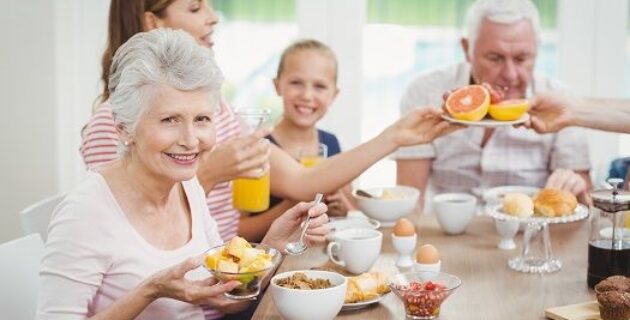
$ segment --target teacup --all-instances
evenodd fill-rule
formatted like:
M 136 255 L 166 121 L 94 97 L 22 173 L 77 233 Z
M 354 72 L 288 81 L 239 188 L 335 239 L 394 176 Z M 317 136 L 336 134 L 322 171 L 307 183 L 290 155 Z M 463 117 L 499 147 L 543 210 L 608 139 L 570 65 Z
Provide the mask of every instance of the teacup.
M 328 244 L 327 251 L 330 258 L 334 263 L 344 267 L 348 271 L 355 274 L 359 274 L 369 271 L 377 259 L 380 254 L 383 236 L 381 232 L 371 229 L 345 229 L 336 233 L 334 241 Z
M 464 233 L 468 225 L 474 216 L 476 210 L 477 198 L 473 195 L 462 193 L 447 193 L 436 195 L 433 199 L 433 209 L 436 214 L 439 225 L 445 233 L 454 235 Z

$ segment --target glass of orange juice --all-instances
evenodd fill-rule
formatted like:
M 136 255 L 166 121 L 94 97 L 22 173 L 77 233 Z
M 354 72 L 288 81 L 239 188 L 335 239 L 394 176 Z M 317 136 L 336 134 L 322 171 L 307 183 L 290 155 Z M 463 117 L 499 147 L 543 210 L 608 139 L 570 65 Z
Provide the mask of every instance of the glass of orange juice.
M 326 144 L 318 143 L 317 149 L 313 148 L 306 148 L 300 149 L 298 156 L 299 162 L 305 167 L 311 167 L 316 165 L 324 159 L 327 158 L 328 152 Z
M 233 180 L 233 204 L 236 209 L 249 212 L 258 212 L 266 210 L 269 206 L 270 188 L 270 175 L 268 171 L 265 173 L 261 167 L 260 177 L 254 178 L 238 178 Z M 242 135 L 247 135 L 251 134 L 261 127 L 267 119 L 269 115 L 269 110 L 258 108 L 239 108 L 234 111 L 239 121 Z

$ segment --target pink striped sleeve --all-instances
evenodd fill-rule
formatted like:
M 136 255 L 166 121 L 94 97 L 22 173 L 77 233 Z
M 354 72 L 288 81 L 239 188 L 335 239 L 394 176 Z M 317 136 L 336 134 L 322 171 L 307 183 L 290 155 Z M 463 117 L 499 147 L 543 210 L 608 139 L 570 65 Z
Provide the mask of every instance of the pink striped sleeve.
M 98 106 L 84 130 L 80 152 L 87 167 L 91 169 L 112 161 L 118 158 L 117 147 L 119 138 L 116 129 L 111 109 L 106 102 Z

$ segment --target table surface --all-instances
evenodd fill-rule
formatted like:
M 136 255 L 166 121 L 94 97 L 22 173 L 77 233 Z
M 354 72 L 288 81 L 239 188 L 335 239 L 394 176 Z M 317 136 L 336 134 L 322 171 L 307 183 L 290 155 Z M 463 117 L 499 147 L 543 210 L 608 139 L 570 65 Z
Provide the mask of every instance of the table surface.
M 507 260 L 520 254 L 522 242 L 522 232 L 517 235 L 517 250 L 501 250 L 496 247 L 499 237 L 495 229 L 493 220 L 486 216 L 475 217 L 465 234 L 454 236 L 445 235 L 439 228 L 434 216 L 424 216 L 417 218 L 418 246 L 429 243 L 437 247 L 441 255 L 442 271 L 456 275 L 461 278 L 463 284 L 442 306 L 440 316 L 441 320 L 462 319 L 544 319 L 544 308 L 559 306 L 594 300 L 594 292 L 588 289 L 586 282 L 587 264 L 588 219 L 572 223 L 549 225 L 553 254 L 562 261 L 563 266 L 559 272 L 548 274 L 531 274 L 512 271 L 507 265 Z M 404 304 L 391 292 L 380 302 L 364 309 L 340 313 L 335 319 L 405 319 Z M 307 269 L 328 265 L 328 258 L 321 247 L 315 247 L 299 257 L 287 257 L 279 268 L 278 272 Z M 381 255 L 371 270 L 393 274 L 401 272 L 395 265 L 396 254 L 391 243 L 391 228 L 381 228 L 383 235 L 383 243 Z M 282 319 L 276 308 L 269 290 L 264 295 L 254 315 L 253 319 Z

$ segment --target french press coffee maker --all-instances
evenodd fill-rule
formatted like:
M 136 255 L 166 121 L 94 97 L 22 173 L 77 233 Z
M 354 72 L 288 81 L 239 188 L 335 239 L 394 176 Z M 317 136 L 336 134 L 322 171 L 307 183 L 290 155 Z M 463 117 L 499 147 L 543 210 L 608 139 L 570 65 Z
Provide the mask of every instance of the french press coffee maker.
M 624 224 L 624 216 L 630 208 L 630 192 L 622 190 L 623 179 L 609 179 L 608 183 L 614 188 L 593 191 L 591 195 L 593 203 L 590 209 L 591 218 L 590 223 L 591 229 L 588 250 L 588 267 L 587 280 L 588 286 L 592 288 L 600 281 L 612 275 L 621 275 L 630 276 L 630 230 Z

